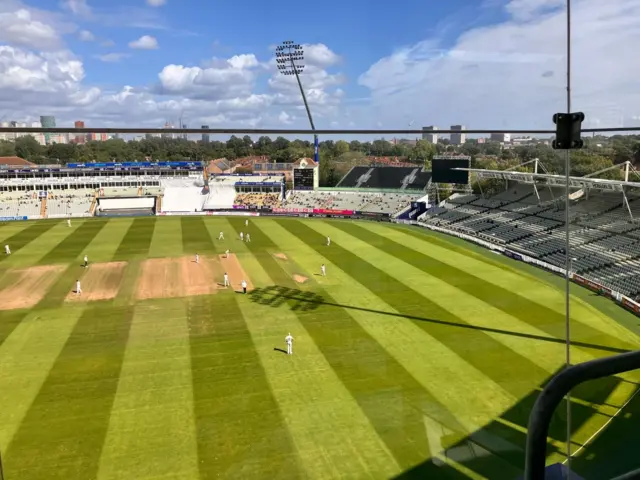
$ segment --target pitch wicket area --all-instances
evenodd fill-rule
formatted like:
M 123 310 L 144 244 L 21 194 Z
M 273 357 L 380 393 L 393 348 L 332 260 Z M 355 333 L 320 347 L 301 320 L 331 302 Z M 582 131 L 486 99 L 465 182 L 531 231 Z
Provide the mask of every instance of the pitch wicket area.
M 115 298 L 121 285 L 127 263 L 125 262 L 110 262 L 108 263 L 93 263 L 88 266 L 80 279 L 83 292 L 79 295 L 72 291 L 69 292 L 65 299 L 67 302 L 84 302 L 104 300 L 109 300 Z
M 30 308 L 36 305 L 46 294 L 50 287 L 54 284 L 64 267 L 59 265 L 49 265 L 47 266 L 39 266 L 22 269 L 16 269 L 8 270 L 0 280 L 1 285 L 0 296 L 0 310 L 6 310 Z
M 136 289 L 136 298 L 140 300 L 155 298 L 169 298 L 216 294 L 221 287 L 223 272 L 219 259 L 200 256 L 199 263 L 196 263 L 194 255 L 189 257 L 152 259 L 142 261 Z

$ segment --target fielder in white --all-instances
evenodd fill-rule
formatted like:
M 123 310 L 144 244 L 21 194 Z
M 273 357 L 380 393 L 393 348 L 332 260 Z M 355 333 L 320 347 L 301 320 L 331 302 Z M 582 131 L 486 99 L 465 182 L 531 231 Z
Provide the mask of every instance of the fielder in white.
M 195 263 L 198 264 L 199 262 L 199 256 L 197 252 L 195 255 Z
M 242 242 L 244 240 L 244 236 L 243 232 L 240 232 L 240 238 Z
M 321 267 L 321 272 L 322 276 L 326 276 L 326 268 L 324 264 L 322 264 Z
M 230 286 L 229 279 L 227 272 L 225 272 L 224 275 L 224 287 L 228 287 Z
M 225 252 L 225 258 L 229 258 L 229 254 L 230 252 L 228 248 Z
M 329 236 L 327 236 L 327 246 L 330 246 L 331 242 L 331 240 Z
M 246 235 L 246 242 L 249 243 L 251 242 L 250 234 L 248 232 Z
M 245 221 L 245 226 L 248 227 L 248 224 L 249 222 L 247 218 Z
M 285 337 L 285 341 L 287 345 L 287 353 L 288 355 L 292 355 L 292 348 L 293 340 L 294 340 L 290 333 Z
M 220 231 L 219 234 L 218 240 L 224 240 L 224 235 L 222 231 Z
M 88 266 L 88 257 L 86 254 L 84 257 L 84 267 L 87 268 Z
M 10 255 L 11 253 L 9 245 L 5 245 L 5 251 L 6 255 Z
M 77 280 L 76 283 L 76 288 L 75 293 L 78 295 L 82 293 L 81 286 L 81 284 L 79 280 Z
M 71 218 L 67 219 L 67 223 L 68 227 L 71 227 L 71 219 L 69 219 Z
M 243 289 L 243 293 L 246 294 L 247 292 L 247 282 L 243 279 L 241 283 L 242 289 Z

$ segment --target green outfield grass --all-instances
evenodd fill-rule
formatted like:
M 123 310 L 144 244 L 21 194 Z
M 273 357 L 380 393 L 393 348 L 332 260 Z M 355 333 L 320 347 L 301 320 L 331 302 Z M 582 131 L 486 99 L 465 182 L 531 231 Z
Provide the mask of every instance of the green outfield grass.
M 516 478 L 523 470 L 527 418 L 539 389 L 565 363 L 563 279 L 443 235 L 383 223 L 279 218 L 251 218 L 248 230 L 242 217 L 189 217 L 73 220 L 71 229 L 62 221 L 11 223 L 0 226 L 0 244 L 10 244 L 13 255 L 0 257 L 0 289 L 10 288 L 17 269 L 62 264 L 62 268 L 32 309 L 0 310 L 0 447 L 6 480 L 278 478 Z M 618 412 L 637 391 L 639 372 L 587 384 L 575 390 L 572 408 L 574 467 L 588 479 L 623 473 L 635 466 L 640 395 Z M 255 289 L 246 295 L 227 290 L 204 296 L 136 300 L 136 287 L 146 260 L 198 255 L 215 259 L 228 248 L 235 254 Z M 572 361 L 581 362 L 639 348 L 638 319 L 612 303 L 579 287 L 571 287 Z M 85 270 L 80 266 L 86 253 L 92 263 L 127 262 L 115 298 L 90 302 L 70 302 L 65 299 Z M 550 431 L 548 463 L 562 461 L 566 429 L 564 405 L 557 413 Z M 284 336 L 294 335 L 294 355 L 287 357 Z M 250 231 L 252 243 L 240 242 L 239 231 Z M 328 276 L 319 276 L 324 262 Z M 217 241 L 220 230 L 227 239 Z

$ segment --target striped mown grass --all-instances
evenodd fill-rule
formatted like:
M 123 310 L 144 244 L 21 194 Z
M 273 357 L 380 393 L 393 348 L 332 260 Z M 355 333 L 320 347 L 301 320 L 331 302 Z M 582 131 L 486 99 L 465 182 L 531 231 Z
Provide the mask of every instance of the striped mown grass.
M 260 218 L 230 217 L 185 216 L 75 220 L 69 229 L 63 221 L 12 223 L 0 226 L 0 238 L 14 253 L 0 259 L 0 291 L 13 276 L 12 270 L 59 264 L 63 270 L 33 309 L 0 311 L 0 442 L 6 479 L 80 479 L 339 478 L 514 478 L 522 472 L 527 419 L 538 391 L 564 363 L 564 309 L 562 283 L 558 278 L 443 235 L 378 223 L 310 219 Z M 635 393 L 640 376 L 632 373 L 583 385 L 572 395 L 573 450 L 581 449 L 573 465 L 588 478 L 604 478 L 639 466 L 628 447 L 639 425 L 640 395 L 617 413 Z M 256 289 L 244 295 L 225 288 L 213 295 L 135 300 L 142 262 L 148 258 L 218 256 L 229 248 Z M 639 348 L 636 317 L 578 287 L 572 287 L 572 356 L 578 362 Z M 79 265 L 85 253 L 92 262 L 126 262 L 117 296 L 111 299 L 82 302 L 63 301 L 85 270 Z M 549 439 L 549 462 L 562 461 L 566 428 L 563 405 L 554 416 Z M 294 355 L 287 357 L 283 338 L 290 331 L 294 337 Z M 239 241 L 240 231 L 251 234 L 251 243 Z M 593 440 L 591 436 L 609 421 L 609 426 Z M 320 276 L 320 264 L 326 264 L 327 276 Z M 294 275 L 308 277 L 304 283 L 296 282 Z

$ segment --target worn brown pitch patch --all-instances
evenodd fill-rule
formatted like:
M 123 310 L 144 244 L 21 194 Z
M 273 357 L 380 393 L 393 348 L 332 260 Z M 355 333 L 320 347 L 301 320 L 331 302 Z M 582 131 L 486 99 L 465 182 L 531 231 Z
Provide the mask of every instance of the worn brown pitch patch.
M 88 266 L 80 279 L 81 283 L 82 294 L 78 295 L 72 290 L 64 300 L 73 302 L 80 301 L 86 302 L 91 301 L 107 300 L 115 298 L 119 290 L 125 272 L 126 262 L 108 262 L 106 263 L 95 263 Z M 75 281 L 72 287 L 75 290 Z
M 224 255 L 220 255 L 220 261 L 224 270 L 229 276 L 229 280 L 231 287 L 236 291 L 242 291 L 241 283 L 243 279 L 247 282 L 247 291 L 253 290 L 254 286 L 244 270 L 235 254 L 229 254 L 228 258 Z
M 65 267 L 61 265 L 50 265 L 46 266 L 38 266 L 22 269 L 8 270 L 3 277 L 3 284 L 8 285 L 0 293 L 0 310 L 7 310 L 33 307 L 43 298 L 50 287 L 51 287 Z
M 140 299 L 182 297 L 215 294 L 221 288 L 222 276 L 221 268 L 218 260 L 201 256 L 197 265 L 193 256 L 188 257 L 151 259 L 142 262 L 136 292 L 136 298 Z

